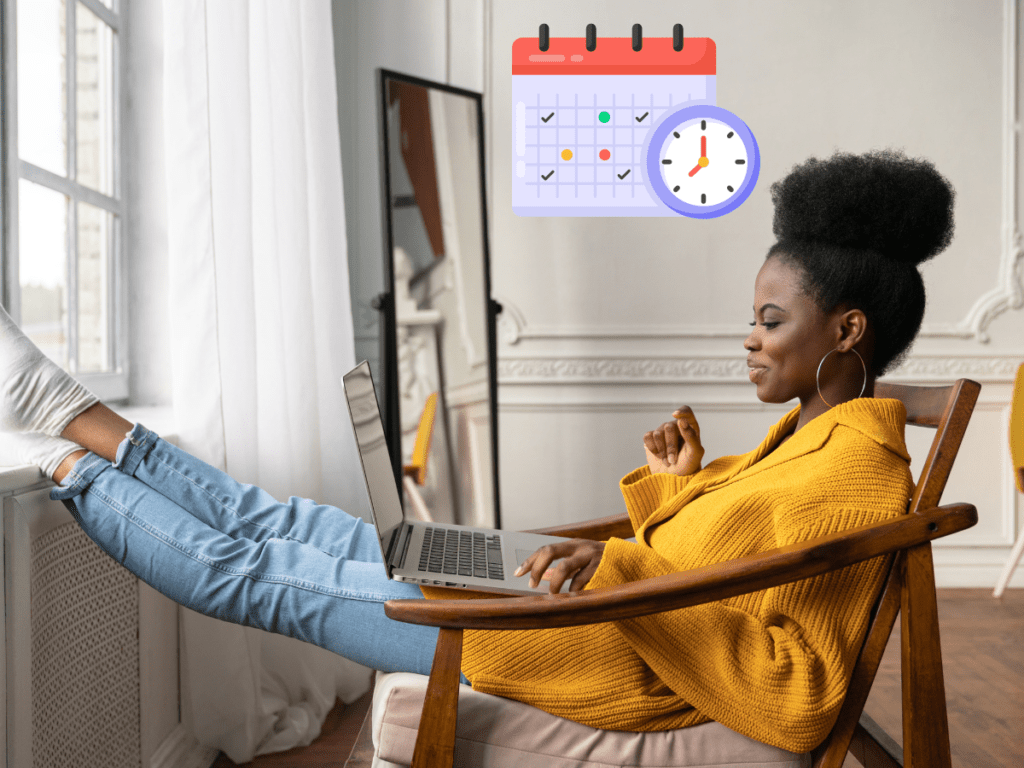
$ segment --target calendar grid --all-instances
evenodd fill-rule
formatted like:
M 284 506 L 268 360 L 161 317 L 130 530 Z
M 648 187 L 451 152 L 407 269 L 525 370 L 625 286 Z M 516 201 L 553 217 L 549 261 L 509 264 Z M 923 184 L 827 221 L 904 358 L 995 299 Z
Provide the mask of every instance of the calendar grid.
M 631 177 L 640 177 L 640 182 L 633 178 L 627 183 L 608 181 L 602 182 L 596 180 L 581 182 L 577 172 L 572 182 L 555 181 L 554 186 L 559 189 L 571 183 L 574 190 L 574 197 L 578 197 L 579 184 L 587 186 L 618 187 L 631 186 L 635 198 L 635 188 L 642 185 L 642 159 L 636 159 L 636 151 L 641 149 L 651 126 L 631 125 L 631 143 L 623 144 L 613 141 L 612 146 L 618 149 L 632 149 L 631 159 L 619 165 L 619 169 L 629 168 Z M 592 109 L 592 117 L 596 119 L 601 110 L 610 110 L 614 113 L 618 108 L 614 93 L 611 105 L 599 105 L 595 95 L 592 107 L 580 107 L 578 94 L 574 95 L 573 111 L 576 116 L 575 125 L 561 124 L 562 107 L 557 93 L 554 105 L 542 105 L 538 93 L 536 106 L 527 107 L 537 118 L 544 110 L 553 110 L 557 129 L 573 130 L 574 142 L 533 143 L 533 147 L 557 150 L 568 143 L 580 147 L 578 115 L 581 109 Z M 611 161 L 613 168 L 616 164 L 612 158 L 608 161 L 601 160 L 579 161 L 576 153 L 571 159 L 575 167 L 598 168 Z M 672 109 L 675 105 L 670 94 L 667 105 L 656 104 L 651 94 L 650 104 L 642 107 L 645 111 L 652 112 L 657 110 L 663 113 Z M 525 161 L 524 165 L 528 168 L 555 167 L 555 179 L 558 175 L 557 170 L 560 165 L 557 161 L 543 162 L 539 161 Z M 593 157 L 597 158 L 600 145 L 595 130 L 588 146 Z M 535 179 L 524 183 L 536 188 L 538 198 L 541 188 L 549 183 Z M 634 114 L 640 111 L 633 96 L 629 110 Z M 692 100 L 689 92 L 681 103 Z M 636 135 L 638 129 L 643 131 L 638 142 Z
M 522 215 L 662 215 L 663 205 L 652 194 L 646 180 L 647 168 L 643 155 L 644 143 L 660 117 L 688 103 L 714 103 L 714 76 L 546 76 L 524 75 L 514 77 L 513 210 Z M 608 160 L 601 159 L 601 150 L 608 150 Z M 600 120 L 604 111 L 606 122 Z

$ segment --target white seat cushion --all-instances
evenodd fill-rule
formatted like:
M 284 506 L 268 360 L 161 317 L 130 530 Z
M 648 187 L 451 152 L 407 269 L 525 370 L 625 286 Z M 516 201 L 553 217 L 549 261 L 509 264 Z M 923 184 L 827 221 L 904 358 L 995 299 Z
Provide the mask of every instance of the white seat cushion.
M 454 765 L 467 767 L 506 766 L 518 768 L 608 768 L 612 766 L 634 766 L 730 768 L 804 768 L 812 763 L 809 754 L 800 755 L 759 743 L 716 722 L 667 732 L 637 733 L 599 730 L 557 717 L 525 704 L 472 690 L 469 686 L 460 686 L 459 711 Z M 374 768 L 410 765 L 428 677 L 407 673 L 378 674 L 372 709 L 372 733 L 375 752 Z

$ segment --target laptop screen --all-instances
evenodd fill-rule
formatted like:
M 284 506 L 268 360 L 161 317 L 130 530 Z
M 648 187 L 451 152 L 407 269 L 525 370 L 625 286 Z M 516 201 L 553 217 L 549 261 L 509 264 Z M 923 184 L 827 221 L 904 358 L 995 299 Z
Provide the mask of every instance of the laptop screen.
M 344 387 L 370 501 L 371 510 L 380 540 L 382 554 L 386 564 L 389 550 L 395 534 L 402 525 L 404 517 L 373 384 L 368 363 L 364 361 L 343 377 Z

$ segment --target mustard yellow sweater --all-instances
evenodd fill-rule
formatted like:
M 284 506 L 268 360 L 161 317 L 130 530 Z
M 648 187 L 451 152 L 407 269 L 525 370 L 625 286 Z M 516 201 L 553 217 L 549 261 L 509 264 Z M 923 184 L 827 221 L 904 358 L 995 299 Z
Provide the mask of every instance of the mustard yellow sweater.
M 529 703 L 551 713 L 598 728 L 631 731 L 668 730 L 714 720 L 762 742 L 798 752 L 809 751 L 824 739 L 838 714 L 874 600 L 882 584 L 885 557 L 807 580 L 713 603 L 640 618 L 590 626 L 531 631 L 468 631 L 465 638 L 463 670 L 475 689 Z M 704 566 L 897 516 L 905 511 L 912 484 L 904 438 L 905 410 L 899 401 L 864 398 L 842 404 L 817 417 L 780 445 L 796 424 L 799 407 L 775 425 L 758 448 L 746 455 L 722 457 L 688 478 L 636 469 L 620 482 L 637 541 L 610 540 L 588 590 Z M 428 597 L 453 597 L 448 590 L 424 590 Z

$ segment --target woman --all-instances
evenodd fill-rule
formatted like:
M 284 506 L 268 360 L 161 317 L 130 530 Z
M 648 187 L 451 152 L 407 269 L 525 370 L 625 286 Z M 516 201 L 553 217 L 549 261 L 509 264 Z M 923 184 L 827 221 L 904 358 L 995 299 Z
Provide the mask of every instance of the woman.
M 942 250 L 951 238 L 953 191 L 931 165 L 889 151 L 805 162 L 772 188 L 777 237 L 755 281 L 753 329 L 745 342 L 751 379 L 764 402 L 800 401 L 751 453 L 716 460 L 703 469 L 699 425 L 688 407 L 644 438 L 647 463 L 620 483 L 637 541 L 570 541 L 537 551 L 519 569 L 556 590 L 569 578 L 573 590 L 611 585 L 714 563 L 902 514 L 912 486 L 903 434 L 905 414 L 899 401 L 871 399 L 875 379 L 907 352 L 924 316 L 924 289 L 916 264 Z M 171 599 L 209 615 L 298 637 L 378 669 L 429 672 L 437 630 L 389 621 L 382 613 L 384 600 L 421 597 L 417 586 L 386 580 L 373 528 L 333 508 L 294 498 L 281 505 L 256 487 L 242 485 L 117 416 L 52 364 L 2 315 L 0 319 L 0 419 L 14 461 L 35 461 L 59 483 L 51 497 L 65 500 L 86 532 L 108 553 Z M 466 633 L 463 674 L 478 689 L 507 696 L 595 727 L 639 731 L 677 728 L 713 719 L 762 742 L 805 752 L 823 740 L 835 719 L 882 575 L 880 559 L 808 580 L 694 608 L 596 626 L 528 632 Z M 452 595 L 425 588 L 428 597 Z

